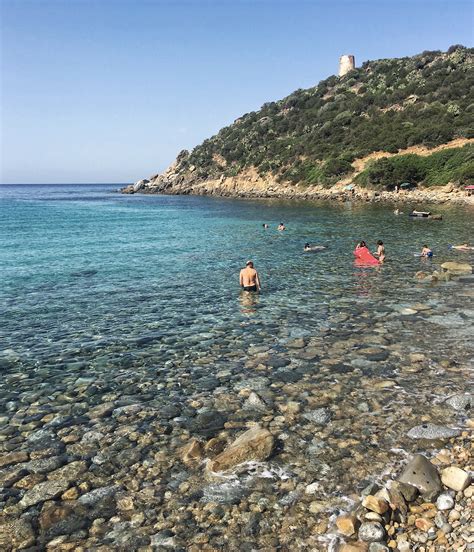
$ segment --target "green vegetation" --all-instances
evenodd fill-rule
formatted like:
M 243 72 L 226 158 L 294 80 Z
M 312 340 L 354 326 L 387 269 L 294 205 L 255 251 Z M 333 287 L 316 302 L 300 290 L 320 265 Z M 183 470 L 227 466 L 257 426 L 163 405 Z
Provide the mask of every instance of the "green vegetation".
M 395 156 L 388 158 L 384 158 L 371 162 L 364 171 L 359 174 L 354 180 L 357 184 L 372 188 L 382 188 L 390 190 L 404 182 L 408 182 L 415 185 L 431 186 L 444 185 L 448 183 L 463 185 L 474 184 L 474 146 L 470 144 L 460 148 L 445 149 L 427 156 L 421 156 L 413 154 Z
M 189 155 L 181 156 L 179 171 L 185 173 L 191 166 L 195 167 L 193 177 L 200 179 L 234 175 L 247 168 L 255 167 L 261 175 L 271 173 L 280 179 L 302 184 L 316 183 L 329 185 L 352 172 L 351 161 L 379 150 L 394 153 L 413 145 L 433 147 L 459 137 L 474 138 L 472 123 L 474 109 L 474 50 L 454 45 L 446 52 L 426 52 L 410 58 L 384 59 L 366 63 L 341 78 L 332 76 L 309 90 L 298 90 L 282 100 L 264 104 L 259 111 L 246 114 L 194 149 Z M 417 161 L 389 161 L 390 168 L 400 162 L 406 168 L 395 170 L 411 176 L 405 179 L 428 183 L 432 181 Z M 386 185 L 386 178 L 366 175 L 362 179 L 366 185 Z M 456 177 L 458 181 L 469 177 L 464 173 Z

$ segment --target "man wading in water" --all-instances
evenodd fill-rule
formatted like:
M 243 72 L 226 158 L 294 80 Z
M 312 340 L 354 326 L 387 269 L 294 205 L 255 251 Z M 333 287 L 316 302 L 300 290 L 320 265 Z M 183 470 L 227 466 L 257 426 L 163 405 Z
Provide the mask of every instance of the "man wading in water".
M 240 285 L 244 291 L 260 291 L 261 287 L 259 276 L 255 269 L 252 261 L 247 261 L 246 267 L 240 271 Z

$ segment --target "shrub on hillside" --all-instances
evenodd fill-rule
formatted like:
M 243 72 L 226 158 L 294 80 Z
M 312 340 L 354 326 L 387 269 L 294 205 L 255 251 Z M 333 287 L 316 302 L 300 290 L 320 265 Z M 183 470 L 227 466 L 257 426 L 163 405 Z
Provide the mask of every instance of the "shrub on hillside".
M 459 185 L 474 184 L 474 146 L 470 144 L 460 148 L 446 149 L 427 156 L 420 156 L 415 154 L 401 155 L 377 160 L 370 163 L 363 172 L 354 179 L 357 184 L 366 187 L 392 190 L 397 185 L 408 182 L 414 185 L 433 186 L 444 185 L 450 182 Z

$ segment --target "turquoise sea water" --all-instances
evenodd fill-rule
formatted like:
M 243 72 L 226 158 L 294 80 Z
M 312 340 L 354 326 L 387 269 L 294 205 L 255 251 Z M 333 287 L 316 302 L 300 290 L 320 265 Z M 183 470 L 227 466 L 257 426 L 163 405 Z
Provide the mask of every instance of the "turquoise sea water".
M 176 460 L 167 471 L 166 482 L 173 489 L 183 479 L 178 449 L 191 435 L 206 440 L 226 427 L 230 440 L 236 432 L 254 422 L 262 423 L 280 437 L 279 450 L 270 462 L 293 475 L 297 486 L 321 481 L 320 496 L 340 498 L 392 460 L 390 449 L 418 449 L 406 436 L 406 431 L 421 421 L 456 425 L 453 413 L 439 406 L 448 395 L 466 390 L 472 358 L 472 279 L 431 286 L 414 278 L 416 271 L 431 272 L 446 260 L 474 262 L 474 254 L 450 251 L 447 245 L 472 240 L 472 210 L 465 207 L 435 206 L 430 209 L 443 215 L 443 221 L 416 220 L 392 214 L 394 206 L 352 203 L 337 204 L 272 200 L 252 201 L 195 197 L 119 195 L 115 185 L 45 186 L 0 186 L 0 446 L 3 452 L 28 448 L 31 432 L 44 430 L 52 441 L 70 431 L 80 436 L 90 430 L 87 411 L 104 402 L 114 402 L 117 408 L 133 406 L 127 422 L 112 417 L 100 425 L 102 455 L 117 441 L 114 432 L 130 423 L 130 432 L 150 432 L 150 420 L 161 424 L 156 445 Z M 351 250 L 363 238 L 374 251 L 377 239 L 384 240 L 388 261 L 380 268 L 355 266 Z M 260 295 L 241 293 L 238 284 L 239 269 L 251 258 L 260 272 L 263 288 Z M 236 497 L 202 488 L 203 480 L 188 476 L 193 493 L 198 488 L 203 500 L 236 503 Z M 87 458 L 91 470 L 96 470 L 89 440 L 86 452 L 71 444 L 74 458 Z M 435 258 L 425 261 L 414 256 L 426 242 L 434 250 Z M 304 242 L 327 245 L 328 249 L 318 253 L 303 253 Z M 288 401 L 298 402 L 301 413 L 292 418 L 285 414 Z M 329 408 L 324 427 L 311 413 L 316 408 Z M 262 400 L 257 409 L 245 403 L 251 390 Z M 120 438 L 120 450 L 136 450 L 136 439 L 125 442 Z M 414 366 L 408 355 L 421 352 L 427 358 Z M 274 487 L 267 492 L 283 502 L 282 490 Z M 46 424 L 56 415 L 61 417 L 57 430 Z M 150 463 L 153 450 L 148 447 L 139 454 Z M 285 233 L 275 230 L 280 221 L 287 225 Z M 121 470 L 109 468 L 111 482 Z M 3 499 L 16 502 L 21 495 Z
M 2 272 L 1 306 L 5 318 L 3 342 L 5 348 L 14 350 L 25 363 L 55 362 L 58 352 L 55 345 L 66 339 L 70 348 L 89 342 L 89 360 L 97 354 L 92 345 L 95 338 L 107 341 L 150 338 L 151 343 L 165 336 L 174 343 L 218 326 L 251 338 L 252 325 L 289 325 L 295 333 L 306 333 L 324 323 L 331 304 L 338 301 L 372 304 L 423 299 L 423 293 L 413 286 L 412 275 L 427 265 L 413 256 L 426 242 L 435 250 L 435 260 L 465 259 L 466 255 L 449 253 L 447 244 L 465 241 L 473 212 L 457 208 L 437 207 L 446 216 L 443 222 L 412 220 L 405 216 L 395 217 L 389 207 L 352 204 L 334 205 L 278 201 L 239 201 L 189 197 L 159 196 L 123 196 L 115 193 L 117 186 L 99 186 L 8 186 L 0 188 L 0 264 Z M 263 283 L 263 292 L 255 302 L 256 314 L 251 318 L 239 296 L 238 271 L 250 257 L 255 262 Z M 376 239 L 384 239 L 388 257 L 386 265 L 380 271 L 354 267 L 352 253 L 355 243 L 364 238 L 374 251 Z M 305 241 L 327 245 L 328 251 L 312 254 L 302 254 Z M 288 231 L 279 234 L 275 229 L 280 219 L 287 224 Z M 262 222 L 270 223 L 270 229 L 262 230 Z

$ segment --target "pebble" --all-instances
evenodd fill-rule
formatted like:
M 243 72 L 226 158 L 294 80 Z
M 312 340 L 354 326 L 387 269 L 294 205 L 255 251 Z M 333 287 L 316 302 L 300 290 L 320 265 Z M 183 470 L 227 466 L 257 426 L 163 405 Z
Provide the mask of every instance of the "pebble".
M 365 522 L 361 524 L 358 533 L 359 539 L 365 542 L 373 542 L 382 541 L 385 536 L 385 532 L 384 528 L 380 523 L 376 522 Z
M 462 491 L 467 488 L 470 483 L 471 479 L 470 474 L 463 470 L 455 466 L 451 466 L 442 470 L 441 475 L 441 480 L 444 485 L 453 490 L 458 491 Z
M 443 511 L 452 509 L 454 505 L 454 500 L 449 494 L 445 493 L 439 495 L 436 501 L 436 505 L 438 509 L 439 510 Z

